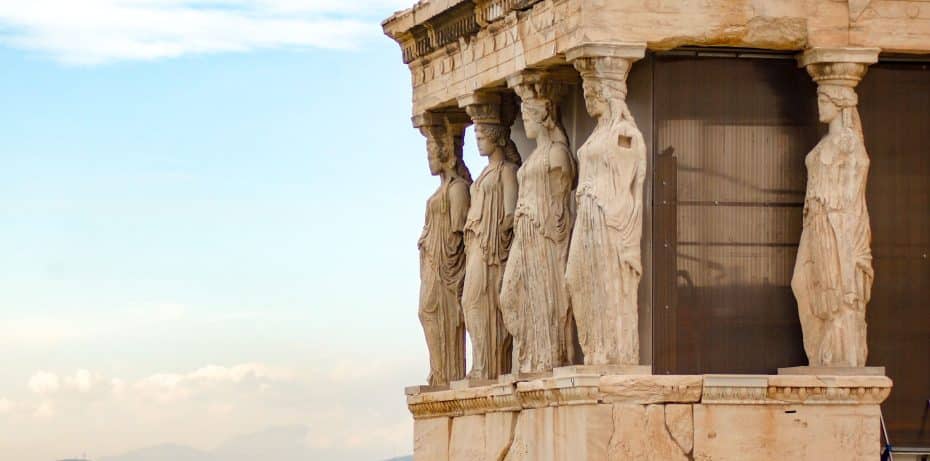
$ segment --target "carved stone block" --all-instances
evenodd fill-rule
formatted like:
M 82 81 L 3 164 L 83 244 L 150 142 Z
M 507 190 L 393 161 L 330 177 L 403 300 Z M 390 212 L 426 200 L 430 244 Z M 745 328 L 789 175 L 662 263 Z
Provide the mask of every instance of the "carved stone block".
M 414 461 L 449 461 L 449 444 L 451 433 L 451 418 L 447 417 L 436 417 L 427 419 L 415 420 L 414 425 Z
M 874 461 L 880 458 L 880 408 L 876 405 L 852 406 L 756 405 L 702 405 L 694 405 L 694 460 L 700 461 L 787 460 L 815 460 Z

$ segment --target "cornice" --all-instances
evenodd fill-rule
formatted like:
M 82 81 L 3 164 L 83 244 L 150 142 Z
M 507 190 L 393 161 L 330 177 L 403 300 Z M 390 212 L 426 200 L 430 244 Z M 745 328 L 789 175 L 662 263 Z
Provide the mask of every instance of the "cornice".
M 775 375 L 617 375 L 578 374 L 556 376 L 513 382 L 503 382 L 486 386 L 416 393 L 407 396 L 408 408 L 415 418 L 450 417 L 501 412 L 519 411 L 526 409 L 575 405 L 620 403 L 645 405 L 674 403 L 714 405 L 779 405 L 792 404 L 815 405 L 879 405 L 889 396 L 893 384 L 889 378 L 882 376 L 797 376 Z
M 412 8 L 396 13 L 382 23 L 383 32 L 396 41 L 401 47 L 404 63 L 408 64 L 462 38 L 467 38 L 475 35 L 483 28 L 505 18 L 510 12 L 527 9 L 542 0 L 429 0 L 419 2 Z

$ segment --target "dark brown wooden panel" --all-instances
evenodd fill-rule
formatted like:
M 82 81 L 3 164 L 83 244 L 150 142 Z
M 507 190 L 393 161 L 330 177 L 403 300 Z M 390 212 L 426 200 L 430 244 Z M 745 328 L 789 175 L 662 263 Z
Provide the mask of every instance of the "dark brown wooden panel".
M 806 175 L 803 159 L 825 130 L 817 121 L 815 87 L 808 76 L 790 60 L 659 57 L 654 62 L 654 266 L 654 360 L 656 373 L 774 373 L 778 367 L 806 364 L 796 306 L 790 287 L 799 236 Z M 895 445 L 930 446 L 930 240 L 930 71 L 925 64 L 884 64 L 874 65 L 859 88 L 861 113 L 872 164 L 867 193 L 872 225 L 876 278 L 868 315 L 871 365 L 885 365 L 896 386 L 883 409 Z
M 666 239 L 656 242 L 655 278 L 656 334 L 656 371 L 675 373 L 774 373 L 777 367 L 806 364 L 796 306 L 789 286 L 801 227 L 801 213 L 806 181 L 803 159 L 819 138 L 813 82 L 792 60 L 669 57 L 657 59 L 655 66 L 655 99 L 656 185 L 655 198 L 655 234 Z M 667 243 L 671 246 L 663 253 L 658 250 Z
M 927 411 L 930 398 L 930 124 L 930 70 L 926 64 L 879 64 L 871 68 L 859 88 L 861 113 L 866 143 L 871 160 L 867 197 L 873 231 L 873 261 L 876 277 L 868 312 L 870 354 L 867 362 L 873 365 L 883 365 L 895 383 L 891 396 L 883 406 L 883 412 L 891 431 L 891 441 L 897 445 L 930 446 L 930 416 Z

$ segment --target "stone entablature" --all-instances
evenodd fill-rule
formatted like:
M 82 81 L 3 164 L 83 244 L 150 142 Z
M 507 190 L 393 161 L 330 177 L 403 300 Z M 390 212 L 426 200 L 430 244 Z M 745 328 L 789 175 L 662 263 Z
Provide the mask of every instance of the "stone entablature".
M 401 45 L 404 63 L 409 63 L 461 38 L 466 38 L 477 33 L 479 29 L 506 17 L 510 12 L 524 10 L 541 0 L 447 0 L 419 2 L 412 8 L 395 14 L 382 23 L 386 34 L 392 37 Z
M 383 23 L 384 32 L 399 43 L 412 74 L 414 113 L 454 105 L 455 99 L 479 89 L 500 86 L 508 76 L 525 68 L 566 64 L 564 52 L 579 45 L 598 42 L 643 42 L 651 50 L 666 50 L 684 46 L 716 46 L 798 51 L 814 47 L 872 47 L 895 53 L 930 53 L 930 0 L 708 0 L 698 1 L 674 0 L 429 0 L 394 15 Z
M 792 375 L 606 375 L 561 373 L 558 368 L 553 376 L 529 381 L 508 382 L 509 377 L 502 377 L 503 382 L 484 386 L 426 392 L 420 392 L 418 388 L 408 388 L 407 405 L 415 419 L 442 417 L 453 417 L 547 407 L 611 403 L 639 404 L 643 405 L 676 403 L 734 405 L 879 405 L 890 395 L 893 381 L 884 376 L 814 376 Z

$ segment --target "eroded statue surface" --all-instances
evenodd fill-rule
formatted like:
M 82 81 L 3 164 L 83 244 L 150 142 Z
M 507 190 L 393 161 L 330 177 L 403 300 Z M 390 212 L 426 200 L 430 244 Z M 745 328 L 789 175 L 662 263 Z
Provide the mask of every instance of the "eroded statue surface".
M 829 124 L 829 132 L 806 157 L 808 179 L 804 210 L 803 226 L 792 284 L 792 289 L 797 299 L 806 352 L 811 366 L 831 366 L 864 367 L 867 356 L 866 307 L 869 302 L 874 275 L 872 264 L 871 233 L 865 194 L 870 161 L 865 148 L 854 87 L 857 80 L 819 80 L 818 101 L 821 122 Z M 850 63 L 826 64 L 810 72 L 815 75 L 844 73 L 843 66 L 863 66 Z
M 594 131 L 578 152 L 579 177 L 576 195 L 577 211 L 568 259 L 566 277 L 578 331 L 579 340 L 587 365 L 635 365 L 639 363 L 638 312 L 637 293 L 642 274 L 641 245 L 643 222 L 643 191 L 647 165 L 645 141 L 626 104 L 626 77 L 632 62 L 628 58 L 612 57 L 577 58 L 573 63 L 581 73 L 587 110 L 597 121 Z
M 544 74 L 527 72 L 519 76 L 519 82 L 510 82 L 522 100 L 522 115 L 527 136 L 536 141 L 536 148 L 518 171 L 519 195 L 515 212 L 514 239 L 504 276 L 501 299 L 505 325 L 514 338 L 514 356 L 513 371 L 527 373 L 545 371 L 571 362 L 573 356 L 572 323 L 568 293 L 563 279 L 573 219 L 572 191 L 576 175 L 576 166 L 568 144 L 568 139 L 560 122 L 557 104 L 565 86 Z
M 512 355 L 512 337 L 505 327 L 500 302 L 500 291 L 513 237 L 513 227 L 518 191 L 517 174 L 521 158 L 510 136 L 514 113 L 511 99 L 503 107 L 498 96 L 495 101 L 469 105 L 467 111 L 475 123 L 475 132 L 479 154 L 488 158 L 488 164 L 471 187 L 471 204 L 465 225 L 466 268 L 462 301 L 466 325 L 472 348 L 472 365 L 467 377 L 475 379 L 493 379 L 510 372 Z
M 460 301 L 462 294 L 465 271 L 465 252 L 463 240 L 463 233 L 470 200 L 469 195 L 471 177 L 461 158 L 462 135 L 458 128 L 448 124 L 423 126 L 421 130 L 427 138 L 427 147 L 430 172 L 441 179 L 440 185 L 427 202 L 425 225 L 419 241 L 421 285 L 420 289 L 419 316 L 424 331 L 429 352 L 430 372 L 428 379 L 429 385 L 442 385 L 465 377 L 465 325 Z

